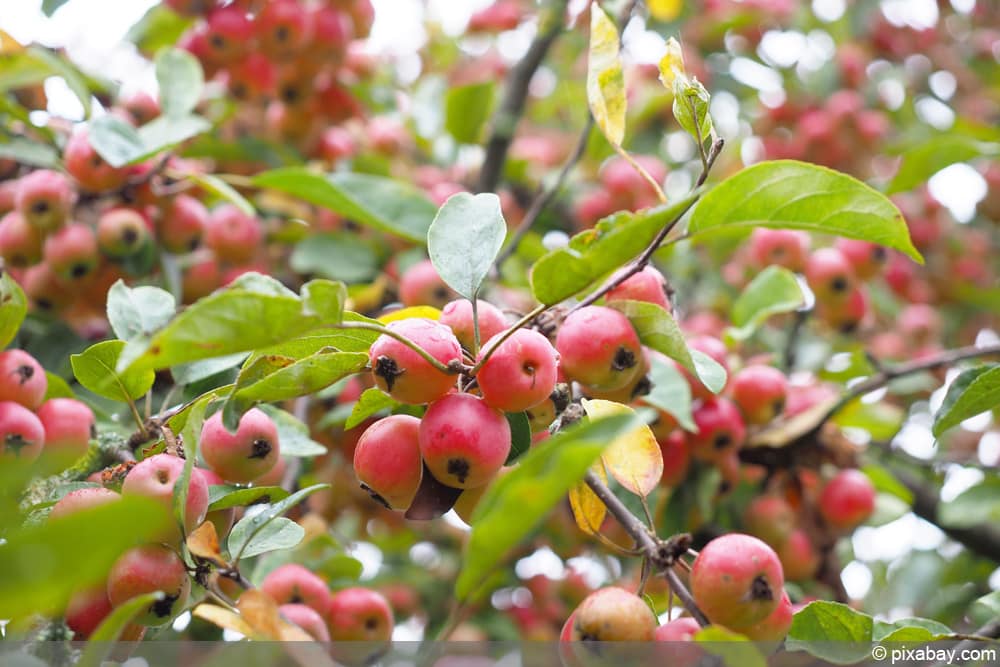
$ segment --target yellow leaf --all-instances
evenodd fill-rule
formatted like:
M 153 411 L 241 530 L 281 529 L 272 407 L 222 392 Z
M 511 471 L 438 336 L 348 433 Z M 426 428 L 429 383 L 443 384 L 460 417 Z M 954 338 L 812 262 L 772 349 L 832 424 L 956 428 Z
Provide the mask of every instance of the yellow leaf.
M 0 30 L 0 55 L 8 55 L 22 52 L 26 49 L 19 41 L 15 39 L 5 31 Z
M 574 518 L 579 528 L 588 535 L 598 535 L 606 514 L 606 507 L 585 482 L 580 482 L 569 491 L 569 499 Z M 599 462 L 592 467 L 592 471 L 607 484 L 607 474 L 602 464 Z
M 610 143 L 616 146 L 620 146 L 624 138 L 627 105 L 618 31 L 614 23 L 595 0 L 591 7 L 591 29 L 588 64 L 587 85 L 588 104 L 596 122 Z
M 647 0 L 647 7 L 651 16 L 655 19 L 661 21 L 672 21 L 679 15 L 683 5 L 682 0 Z
M 413 306 L 390 312 L 383 315 L 377 318 L 379 322 L 386 324 L 395 321 L 411 318 L 425 318 L 437 321 L 440 317 L 442 311 L 430 306 Z
M 686 77 L 681 46 L 675 38 L 671 37 L 667 42 L 666 47 L 666 52 L 659 62 L 660 80 L 667 89 L 672 90 L 675 79 L 679 77 Z
M 274 640 L 280 640 L 284 630 L 283 626 L 287 624 L 280 616 L 276 602 L 270 596 L 256 589 L 251 589 L 244 592 L 237 602 L 237 608 L 241 616 L 253 629 L 256 634 Z
M 187 537 L 186 542 L 188 549 L 193 556 L 209 561 L 220 567 L 228 567 L 229 563 L 222 557 L 215 525 L 210 521 L 206 521 Z
M 628 490 L 640 496 L 646 497 L 659 483 L 663 470 L 663 462 L 661 450 L 649 426 L 644 424 L 635 429 L 616 438 L 605 450 L 601 459 L 612 477 Z M 589 400 L 584 399 L 583 404 L 584 410 L 591 419 L 623 414 L 634 414 L 634 410 L 626 405 L 610 401 L 597 399 Z
M 221 628 L 231 630 L 247 637 L 254 637 L 254 630 L 240 615 L 226 608 L 212 604 L 204 603 L 197 606 L 192 612 L 193 616 L 203 619 Z

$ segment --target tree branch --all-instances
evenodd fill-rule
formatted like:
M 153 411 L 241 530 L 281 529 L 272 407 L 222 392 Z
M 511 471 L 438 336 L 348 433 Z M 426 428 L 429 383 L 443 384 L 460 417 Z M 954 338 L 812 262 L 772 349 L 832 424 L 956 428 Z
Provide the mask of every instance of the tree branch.
M 663 541 L 650 531 L 644 523 L 628 509 L 596 474 L 589 470 L 584 481 L 602 502 L 610 513 L 634 540 L 650 565 L 664 576 L 674 593 L 678 596 L 689 613 L 703 627 L 709 625 L 709 621 L 697 606 L 691 594 L 672 568 L 681 554 L 686 552 L 690 536 L 681 536 L 675 541 L 684 546 L 679 549 L 670 541 Z
M 569 0 L 556 0 L 551 4 L 547 25 L 540 25 L 538 33 L 524 56 L 508 74 L 506 82 L 504 95 L 491 123 L 492 129 L 486 148 L 486 155 L 481 169 L 478 188 L 479 193 L 495 191 L 501 177 L 510 145 L 514 136 L 516 127 L 524 111 L 531 80 L 563 28 L 565 15 Z

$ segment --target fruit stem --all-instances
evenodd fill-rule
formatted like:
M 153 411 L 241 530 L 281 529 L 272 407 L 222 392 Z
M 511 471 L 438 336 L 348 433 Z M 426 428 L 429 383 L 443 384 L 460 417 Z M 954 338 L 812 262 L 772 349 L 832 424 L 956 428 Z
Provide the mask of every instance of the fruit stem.
M 691 594 L 672 568 L 674 563 L 664 563 L 663 552 L 666 544 L 648 529 L 639 518 L 635 516 L 598 476 L 589 470 L 583 480 L 604 504 L 609 512 L 635 541 L 644 554 L 651 567 L 657 569 L 665 577 L 672 591 L 676 594 L 693 618 L 703 627 L 709 625 L 709 621 L 697 606 Z
M 463 371 L 463 367 L 454 368 L 442 363 L 416 343 L 405 336 L 391 329 L 380 325 L 364 322 L 342 322 L 335 327 L 343 329 L 357 329 L 373 331 L 390 337 L 402 343 L 417 353 L 425 360 L 440 372 L 448 374 L 457 374 Z

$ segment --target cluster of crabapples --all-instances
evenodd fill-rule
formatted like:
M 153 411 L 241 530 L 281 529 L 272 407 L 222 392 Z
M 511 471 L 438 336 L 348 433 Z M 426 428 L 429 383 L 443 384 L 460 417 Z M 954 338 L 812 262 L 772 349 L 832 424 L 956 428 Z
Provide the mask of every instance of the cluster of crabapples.
M 27 465 L 39 463 L 48 471 L 61 470 L 85 454 L 94 435 L 95 417 L 88 405 L 72 398 L 56 397 L 47 398 L 48 380 L 45 371 L 36 359 L 25 350 L 9 349 L 0 353 L 0 460 L 6 465 L 17 463 Z
M 715 538 L 704 546 L 690 566 L 688 576 L 693 601 L 711 625 L 720 626 L 756 641 L 769 642 L 781 641 L 790 629 L 794 608 L 784 588 L 785 579 L 781 563 L 775 551 L 760 539 L 741 533 L 732 533 Z M 701 624 L 692 616 L 680 616 L 660 625 L 655 614 L 643 598 L 622 587 L 608 586 L 591 593 L 569 616 L 560 635 L 562 641 L 649 641 L 688 642 L 701 628 Z

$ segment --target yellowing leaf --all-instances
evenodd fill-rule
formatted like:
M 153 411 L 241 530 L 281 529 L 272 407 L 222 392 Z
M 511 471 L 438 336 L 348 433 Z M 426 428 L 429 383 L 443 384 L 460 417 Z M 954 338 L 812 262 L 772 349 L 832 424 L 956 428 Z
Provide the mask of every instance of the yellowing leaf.
M 254 629 L 238 614 L 226 608 L 213 604 L 202 603 L 192 611 L 193 616 L 203 619 L 221 628 L 231 630 L 247 637 L 254 637 Z
M 675 38 L 672 37 L 667 40 L 666 47 L 666 52 L 659 62 L 660 80 L 667 89 L 673 90 L 673 84 L 677 77 L 686 76 L 681 45 Z
M 596 495 L 585 482 L 581 481 L 569 491 L 569 499 L 574 518 L 579 528 L 588 535 L 598 535 L 606 514 L 606 508 L 604 504 Z M 590 469 L 607 484 L 607 474 L 603 465 L 599 462 Z
M 193 556 L 209 561 L 220 567 L 228 567 L 229 565 L 221 554 L 218 537 L 215 526 L 211 521 L 205 521 L 187 537 L 186 542 L 188 549 Z
M 0 30 L 0 55 L 9 55 L 22 52 L 26 49 L 19 41 L 15 39 L 5 31 Z
M 596 122 L 610 143 L 616 146 L 620 146 L 624 138 L 627 104 L 617 27 L 597 2 L 593 2 L 591 8 L 591 31 L 589 51 L 587 83 L 588 104 Z
M 251 589 L 244 592 L 237 602 L 237 608 L 242 618 L 252 627 L 256 634 L 275 640 L 280 639 L 286 622 L 280 617 L 277 604 L 270 596 L 256 589 Z
M 645 497 L 659 484 L 663 470 L 662 453 L 654 435 L 648 425 L 643 424 L 638 427 L 617 437 L 605 450 L 601 459 L 609 472 L 620 484 L 633 493 Z M 611 401 L 595 399 L 582 401 L 584 409 L 590 419 L 626 414 L 634 415 L 635 411 L 630 407 Z
M 442 311 L 430 306 L 413 306 L 390 312 L 379 317 L 378 321 L 385 324 L 395 321 L 412 318 L 425 318 L 437 321 L 440 317 Z
M 655 19 L 661 21 L 672 21 L 679 15 L 683 5 L 682 0 L 647 0 L 647 7 L 651 16 Z

